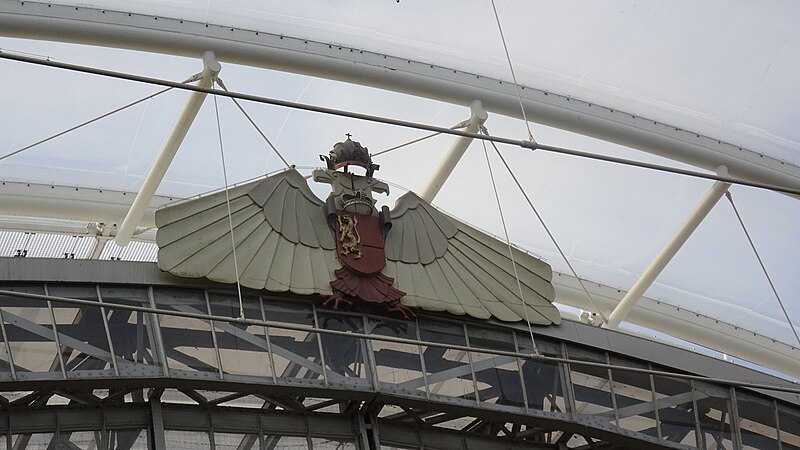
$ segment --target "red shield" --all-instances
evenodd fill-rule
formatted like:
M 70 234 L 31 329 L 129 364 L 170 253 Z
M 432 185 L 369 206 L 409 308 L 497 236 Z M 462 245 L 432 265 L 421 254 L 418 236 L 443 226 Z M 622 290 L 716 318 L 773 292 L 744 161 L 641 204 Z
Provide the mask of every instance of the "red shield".
M 357 274 L 367 276 L 380 272 L 386 265 L 383 234 L 378 217 L 344 211 L 337 211 L 336 230 L 336 238 L 337 254 L 342 264 Z

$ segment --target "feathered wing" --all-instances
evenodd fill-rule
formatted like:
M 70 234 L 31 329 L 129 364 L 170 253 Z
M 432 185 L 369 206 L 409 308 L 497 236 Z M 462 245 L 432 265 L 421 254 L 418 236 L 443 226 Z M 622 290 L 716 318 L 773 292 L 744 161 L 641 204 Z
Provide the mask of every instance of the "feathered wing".
M 386 238 L 385 248 L 387 259 L 385 274 L 395 278 L 395 286 L 408 294 L 400 301 L 405 305 L 432 311 L 442 311 L 484 319 L 492 317 L 505 321 L 527 320 L 532 324 L 550 325 L 560 323 L 560 314 L 552 304 L 555 294 L 551 283 L 552 271 L 549 265 L 531 255 L 512 247 L 525 305 L 521 299 L 508 245 L 466 224 L 448 217 L 410 191 L 399 199 L 392 213 L 392 228 Z
M 299 294 L 331 294 L 330 282 L 338 265 L 335 260 L 335 243 L 322 209 L 323 202 L 315 196 L 302 176 L 293 168 L 259 181 L 239 186 L 228 191 L 239 278 L 242 285 L 251 288 L 282 292 L 288 291 Z M 211 280 L 226 283 L 236 282 L 228 209 L 224 191 L 167 207 L 156 212 L 158 255 L 158 267 L 176 276 L 195 278 L 206 277 Z
M 505 321 L 529 320 L 533 324 L 560 324 L 560 316 L 553 304 L 554 290 L 551 284 L 552 272 L 549 265 L 518 249 L 512 249 L 524 297 L 523 307 L 507 244 L 445 215 L 411 192 L 401 197 L 392 213 L 393 227 L 387 235 L 385 245 L 387 265 L 383 272 L 396 280 L 394 286 L 408 294 L 400 300 L 404 305 L 485 319 L 492 316 Z M 332 294 L 330 283 L 339 264 L 335 257 L 335 243 L 322 209 L 323 202 L 312 193 L 304 178 L 296 170 L 288 170 L 270 177 L 228 190 L 239 278 L 242 285 L 253 289 L 302 294 Z M 225 191 L 162 208 L 156 212 L 158 267 L 176 276 L 195 278 L 203 277 L 223 283 L 235 283 L 236 275 Z

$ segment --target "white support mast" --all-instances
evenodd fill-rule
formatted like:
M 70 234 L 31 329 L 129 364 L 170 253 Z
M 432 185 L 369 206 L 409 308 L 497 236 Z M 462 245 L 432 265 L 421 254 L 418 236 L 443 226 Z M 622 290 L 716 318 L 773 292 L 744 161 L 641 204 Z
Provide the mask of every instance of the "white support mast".
M 153 164 L 140 190 L 117 233 L 115 243 L 122 247 L 128 244 L 148 206 L 199 111 L 207 95 L 203 92 L 192 92 L 187 100 L 170 133 L 166 139 L 161 150 Z M 211 88 L 216 77 L 222 69 L 213 52 L 207 50 L 203 55 L 204 68 L 197 85 L 204 88 Z
M 651 285 L 720 199 L 730 187 L 730 183 L 717 181 L 708 191 L 696 206 L 672 238 L 665 246 L 621 300 L 610 314 L 604 327 L 614 329 L 620 324 Z M 727 175 L 727 170 L 723 167 L 717 170 L 720 175 Z
M 442 160 L 428 184 L 420 193 L 420 197 L 430 203 L 436 196 L 444 184 L 451 174 L 473 140 L 473 138 L 469 137 L 459 136 L 454 142 L 448 152 Z M 471 114 L 466 127 L 464 131 L 472 133 L 478 133 L 481 127 L 488 117 L 488 113 L 484 110 L 482 102 L 475 100 L 470 104 Z

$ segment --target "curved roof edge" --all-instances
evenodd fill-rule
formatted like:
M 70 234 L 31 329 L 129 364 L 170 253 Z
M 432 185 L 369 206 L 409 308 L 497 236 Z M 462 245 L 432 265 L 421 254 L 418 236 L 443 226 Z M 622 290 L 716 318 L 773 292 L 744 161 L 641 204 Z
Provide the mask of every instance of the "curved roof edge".
M 2 180 L 0 187 L 0 214 L 11 216 L 23 216 L 108 223 L 115 226 L 122 221 L 137 193 L 116 190 L 49 184 L 18 182 Z M 180 199 L 175 197 L 154 196 L 139 224 L 140 227 L 150 228 L 155 226 L 154 214 L 156 209 L 161 206 Z
M 465 106 L 475 99 L 482 100 L 487 110 L 504 115 L 522 118 L 513 83 L 452 69 L 328 43 L 317 42 L 256 31 L 169 18 L 90 8 L 17 1 L 0 3 L 0 36 L 78 43 L 194 57 L 199 57 L 204 51 L 213 50 L 221 61 L 320 77 L 400 92 Z M 713 171 L 723 164 L 733 177 L 766 184 L 800 188 L 800 167 L 717 139 L 617 110 L 529 87 L 522 87 L 522 98 L 529 120 L 637 149 Z

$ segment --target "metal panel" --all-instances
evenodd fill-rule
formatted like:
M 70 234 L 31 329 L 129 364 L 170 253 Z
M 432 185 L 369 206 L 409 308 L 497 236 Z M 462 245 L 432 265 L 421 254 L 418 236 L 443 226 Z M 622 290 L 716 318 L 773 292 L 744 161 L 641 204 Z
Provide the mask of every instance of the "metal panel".
M 59 258 L 70 259 L 84 259 L 88 257 L 93 241 L 91 237 L 83 235 L 56 234 L 35 232 L 5 231 L 0 231 L 0 256 L 5 257 Z

